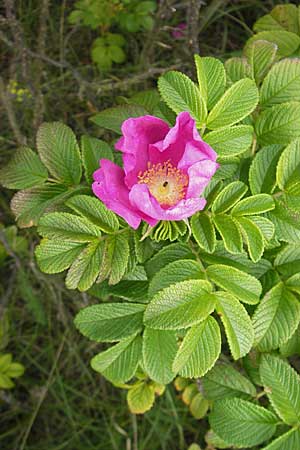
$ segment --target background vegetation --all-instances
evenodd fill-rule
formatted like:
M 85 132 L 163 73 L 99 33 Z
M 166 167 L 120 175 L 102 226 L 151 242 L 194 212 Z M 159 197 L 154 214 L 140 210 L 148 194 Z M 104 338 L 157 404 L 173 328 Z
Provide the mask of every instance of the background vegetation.
M 125 399 L 126 393 L 116 389 L 89 368 L 88 362 L 94 353 L 96 345 L 83 338 L 74 328 L 73 319 L 76 313 L 89 303 L 88 295 L 66 290 L 61 276 L 47 276 L 38 271 L 32 252 L 37 239 L 34 229 L 17 232 L 9 205 L 12 192 L 2 189 L 0 196 L 0 276 L 0 351 L 11 353 L 25 368 L 25 375 L 15 380 L 16 387 L 12 390 L 0 390 L 0 448 L 6 450 L 22 450 L 97 449 L 168 450 L 185 449 L 193 442 L 204 442 L 203 430 L 207 427 L 192 417 L 174 389 L 169 388 L 165 396 L 159 398 L 154 409 L 143 416 L 136 416 L 129 413 Z M 245 41 L 252 34 L 251 27 L 255 20 L 283 1 L 234 0 L 188 1 L 161 0 L 152 14 L 153 31 L 143 28 L 133 31 L 112 22 L 108 32 L 121 34 L 124 39 L 125 60 L 101 71 L 92 61 L 91 49 L 94 41 L 99 37 L 99 30 L 73 23 L 68 18 L 76 2 L 47 0 L 5 0 L 0 12 L 0 33 L 1 69 L 0 87 L 1 109 L 0 166 L 4 165 L 19 145 L 33 145 L 37 127 L 44 121 L 62 120 L 80 134 L 87 132 L 96 137 L 107 138 L 88 120 L 92 114 L 140 91 L 153 87 L 159 74 L 176 67 L 192 76 L 194 53 L 216 56 L 222 59 L 233 54 L 237 56 Z M 176 28 L 184 22 L 187 28 Z

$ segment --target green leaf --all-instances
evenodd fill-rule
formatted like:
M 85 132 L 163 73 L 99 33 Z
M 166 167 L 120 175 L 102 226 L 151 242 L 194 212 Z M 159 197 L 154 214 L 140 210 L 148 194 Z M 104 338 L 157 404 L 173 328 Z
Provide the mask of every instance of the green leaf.
M 284 287 L 283 283 L 280 283 L 275 286 L 266 294 L 257 308 L 253 316 L 253 324 L 255 336 L 255 344 L 259 351 L 269 351 L 277 348 L 288 340 L 296 330 L 300 320 L 300 304 L 293 294 Z
M 299 30 L 298 13 L 297 6 L 292 4 L 282 4 L 275 6 L 272 10 L 270 14 L 272 18 L 276 20 L 283 28 L 294 33 L 299 34 Z
M 238 157 L 230 156 L 232 157 L 220 157 L 218 158 L 218 162 L 220 166 L 214 176 L 214 181 L 232 179 L 234 179 L 237 174 L 240 165 L 240 161 Z
M 222 449 L 226 449 L 228 448 L 228 444 L 218 436 L 217 435 L 214 431 L 210 429 L 206 434 L 205 437 L 205 442 L 213 448 Z
M 55 184 L 49 184 L 42 186 L 19 191 L 12 197 L 11 206 L 12 211 L 16 217 L 18 226 L 21 228 L 31 227 L 37 225 L 42 214 L 53 209 L 62 203 L 74 194 L 83 192 L 87 189 L 82 186 L 79 186 L 73 189 L 67 189 L 66 186 Z
M 294 195 L 300 195 L 300 139 L 296 139 L 289 145 L 285 149 L 281 155 L 277 167 L 277 175 L 276 177 L 278 186 L 281 190 Z
M 111 269 L 109 279 L 109 284 L 114 285 L 119 283 L 125 273 L 127 266 L 129 258 L 130 251 L 129 250 L 128 237 L 127 233 L 123 234 L 117 234 L 108 238 L 109 246 L 108 252 L 111 256 Z
M 274 235 L 275 229 L 274 225 L 270 220 L 265 218 L 266 217 L 258 216 L 249 216 L 249 219 L 257 225 L 261 232 L 266 243 L 272 239 Z
M 250 257 L 253 262 L 258 262 L 261 258 L 263 254 L 264 250 L 264 244 L 265 242 L 264 237 L 260 229 L 251 219 L 244 217 L 237 217 L 237 221 L 241 228 L 242 233 L 246 243 L 248 251 Z
M 152 114 L 153 114 L 155 109 L 158 105 L 160 102 L 160 96 L 157 90 L 158 89 L 149 89 L 144 91 L 140 91 L 136 93 L 132 96 L 130 97 L 130 101 L 136 104 L 140 105 L 144 107 Z
M 280 354 L 285 357 L 288 357 L 294 355 L 300 355 L 300 325 L 298 325 L 298 327 L 295 332 L 288 341 L 285 342 L 280 348 Z
M 183 377 L 194 378 L 201 377 L 213 366 L 219 355 L 221 350 L 221 336 L 219 327 L 216 321 L 213 317 L 209 316 L 205 321 L 198 325 L 192 327 L 185 336 L 181 344 L 173 363 L 173 370 L 180 373 Z
M 142 353 L 142 340 L 140 336 L 133 336 L 123 340 L 119 343 L 92 358 L 91 363 L 91 367 L 96 371 L 101 373 L 106 378 L 113 383 L 125 383 L 133 377 L 137 369 Z
M 210 216 L 205 213 L 200 213 L 193 216 L 191 220 L 191 227 L 193 235 L 198 245 L 203 249 L 209 253 L 213 253 L 215 249 L 216 243 L 216 235 L 214 227 Z
M 21 377 L 24 373 L 25 372 L 25 368 L 22 364 L 18 363 L 12 362 L 9 367 L 6 371 L 6 375 L 11 378 L 17 378 Z
M 300 222 L 297 218 L 297 214 L 291 214 L 291 210 L 287 208 L 285 204 L 279 201 L 275 201 L 275 209 L 268 213 L 267 212 L 267 216 L 273 223 L 275 225 L 276 235 L 279 239 L 290 243 L 294 243 L 298 244 L 300 237 Z
M 295 191 L 296 195 L 292 192 L 287 194 L 288 193 L 283 193 L 281 199 L 284 204 L 294 217 L 298 217 L 296 216 L 300 211 L 300 191 L 298 196 L 297 192 L 299 189 L 298 183 L 293 186 L 293 191 Z
M 250 350 L 253 344 L 254 338 L 254 332 L 251 320 L 245 308 L 235 296 L 225 292 L 219 291 L 216 293 L 217 297 L 217 301 L 216 310 L 219 315 L 224 326 L 230 350 L 233 357 L 236 360 L 246 355 Z
M 153 241 L 158 242 L 168 240 L 172 242 L 178 240 L 182 236 L 184 236 L 187 232 L 187 224 L 183 220 L 179 221 L 165 221 L 163 220 L 158 222 L 158 224 L 153 227 L 150 234 L 150 237 Z
M 199 391 L 197 385 L 194 383 L 188 384 L 192 381 L 185 378 L 186 382 L 187 380 L 187 385 L 184 389 L 183 387 L 182 397 L 182 401 L 187 405 L 190 405 L 192 400 Z
M 252 70 L 253 75 L 255 79 L 258 83 L 262 80 L 272 65 L 274 63 L 277 51 L 277 44 L 263 40 L 256 40 L 246 47 L 246 56 L 249 64 Z
M 272 196 L 263 193 L 261 194 L 257 194 L 243 199 L 236 204 L 233 208 L 231 212 L 234 216 L 254 215 L 263 213 L 274 209 L 275 205 Z
M 153 406 L 155 399 L 155 390 L 154 386 L 145 382 L 140 383 L 134 386 L 128 391 L 127 398 L 128 405 L 131 413 L 134 414 L 143 414 L 149 410 Z
M 13 382 L 10 378 L 10 377 L 5 374 L 1 374 L 0 372 L 0 389 L 10 389 L 14 387 L 16 385 Z
M 82 251 L 78 257 L 72 264 L 68 272 L 65 282 L 68 289 L 77 289 L 80 291 L 85 291 L 89 289 L 93 284 L 96 280 L 99 274 L 101 267 L 101 262 L 103 257 L 104 249 L 104 241 L 94 240 L 88 244 L 86 248 Z
M 105 38 L 100 38 L 100 40 L 103 39 L 105 39 L 107 43 L 111 46 L 123 47 L 126 43 L 126 41 L 123 35 L 119 34 L 111 33 L 107 33 L 105 36 Z
M 207 125 L 209 129 L 215 129 L 235 124 L 247 116 L 256 108 L 258 101 L 258 91 L 254 81 L 247 79 L 242 79 L 231 86 L 220 99 L 209 114 L 207 121 Z
M 201 57 L 198 55 L 194 55 L 195 61 L 199 86 L 200 94 L 204 99 L 207 106 L 208 110 L 210 110 L 224 93 L 226 85 L 226 76 L 224 67 L 222 62 L 215 58 L 211 57 Z
M 296 274 L 289 278 L 285 283 L 286 287 L 292 291 L 298 293 L 296 294 L 300 294 L 300 273 L 296 273 Z
M 254 25 L 254 31 L 275 30 L 287 30 L 293 32 L 297 34 L 299 30 L 298 15 L 297 6 L 292 4 L 280 4 L 273 8 L 270 14 L 268 14 L 260 18 Z
M 139 263 L 143 264 L 154 254 L 155 250 L 155 245 L 151 239 L 147 238 L 142 241 L 140 240 L 142 235 L 142 233 L 141 229 L 135 232 L 133 238 L 134 236 L 134 242 L 135 252 L 137 259 Z
M 269 14 L 268 14 L 259 18 L 255 23 L 253 27 L 253 30 L 257 32 L 264 31 L 272 31 L 276 30 L 283 31 L 285 30 L 284 26 L 282 26 Z
M 300 136 L 300 123 L 299 119 L 300 111 L 300 102 L 292 102 L 279 104 L 267 109 L 261 113 L 259 115 L 255 123 L 255 128 L 259 143 L 262 145 L 277 144 L 287 144 L 294 139 Z
M 109 52 L 109 47 L 103 46 L 105 45 L 100 45 L 100 42 L 96 42 L 99 40 L 97 39 L 93 42 L 93 46 L 91 50 L 91 57 L 93 62 L 97 64 L 99 71 L 104 72 L 110 70 L 112 66 L 112 60 L 111 56 Z
M 225 247 L 229 253 L 242 253 L 242 238 L 237 224 L 235 220 L 229 216 L 224 214 L 219 214 L 213 217 L 213 221 L 224 242 Z
M 143 303 L 147 303 L 148 299 L 148 281 L 143 281 L 121 280 L 118 284 L 113 286 L 108 284 L 108 282 L 97 283 L 97 284 L 92 286 L 88 293 L 102 300 L 107 298 L 111 296 L 127 300 L 132 301 Z
M 260 93 L 260 101 L 263 106 L 268 106 L 291 101 L 300 101 L 300 61 L 297 59 L 284 59 L 273 66 L 263 82 Z
M 213 202 L 212 207 L 212 213 L 217 214 L 228 212 L 227 211 L 231 208 L 244 196 L 248 189 L 247 185 L 240 181 L 234 181 L 226 186 L 217 196 Z
M 150 282 L 148 294 L 150 299 L 158 292 L 165 288 L 182 281 L 195 279 L 196 280 L 203 278 L 203 272 L 200 267 L 199 263 L 193 260 L 178 260 L 166 265 L 166 266 L 156 273 Z
M 143 315 L 145 306 L 137 303 L 105 303 L 107 304 L 92 305 L 81 310 L 77 315 L 75 319 L 75 324 L 78 330 L 86 337 L 97 342 L 113 342 L 121 340 L 141 331 L 143 327 Z
M 176 336 L 174 331 L 160 330 L 156 330 L 146 327 L 143 337 L 143 364 L 146 371 L 150 378 L 155 381 L 162 384 L 167 384 L 171 382 L 175 375 L 172 369 L 172 364 L 177 351 L 177 345 Z
M 148 114 L 147 110 L 143 106 L 128 104 L 130 105 L 122 105 L 115 107 L 106 109 L 96 114 L 89 119 L 97 125 L 105 129 L 111 130 L 121 135 L 121 125 L 126 119 L 140 117 Z
M 293 428 L 288 431 L 282 435 L 277 438 L 268 445 L 261 450 L 288 450 L 300 448 L 300 430 L 297 428 Z
M 106 159 L 114 161 L 113 153 L 109 145 L 105 142 L 99 139 L 94 138 L 84 134 L 81 138 L 82 161 L 84 169 L 86 181 L 89 183 L 93 183 L 93 174 L 99 167 L 99 163 L 100 159 Z
M 201 448 L 198 444 L 194 443 L 192 443 L 188 448 L 188 450 L 201 450 Z
M 200 94 L 199 89 L 191 79 L 182 73 L 175 71 L 170 71 L 160 77 L 158 81 L 158 89 L 163 99 L 170 108 L 177 114 L 183 111 L 188 111 L 196 121 L 197 125 L 200 126 L 205 121 L 207 114 L 204 98 Z
M 118 63 L 123 63 L 126 59 L 126 54 L 122 48 L 116 45 L 111 45 L 109 48 L 109 53 L 111 58 L 113 62 Z
M 277 55 L 278 58 L 286 57 L 292 55 L 298 48 L 300 44 L 300 37 L 294 33 L 282 30 L 273 30 L 271 31 L 262 31 L 253 36 L 247 41 L 246 46 L 246 51 L 249 46 L 253 44 L 254 41 L 263 40 L 270 42 L 278 46 Z
M 176 115 L 174 111 L 168 107 L 166 103 L 162 101 L 160 101 L 158 105 L 154 108 L 153 113 L 156 117 L 160 118 L 166 122 L 171 126 L 173 126 L 176 120 Z
M 223 128 L 210 132 L 204 136 L 204 141 L 208 143 L 218 154 L 218 155 L 222 157 L 238 155 L 248 150 L 252 143 L 253 139 L 253 127 L 248 125 L 238 125 L 236 126 Z
M 266 193 L 271 194 L 275 188 L 276 182 L 276 170 L 278 161 L 283 147 L 280 145 L 271 145 L 262 148 L 255 156 L 250 167 L 249 174 L 249 183 L 252 194 Z
M 262 291 L 261 283 L 255 278 L 247 273 L 241 271 L 233 267 L 221 264 L 216 264 L 207 267 L 207 274 L 210 279 L 219 286 L 227 291 L 236 297 L 241 301 L 248 304 L 257 304 Z
M 77 242 L 87 242 L 91 241 L 96 237 L 101 237 L 101 232 L 100 228 L 96 226 L 86 219 L 69 213 L 63 213 L 55 212 L 44 215 L 40 220 L 38 230 L 39 234 L 44 237 L 56 239 L 62 239 Z
M 293 244 L 285 246 L 277 255 L 274 262 L 274 265 L 277 270 L 286 277 L 291 276 L 300 272 L 300 243 L 295 245 Z
M 227 444 L 239 447 L 252 447 L 258 445 L 272 437 L 276 430 L 276 425 L 278 421 L 277 417 L 270 411 L 262 407 L 238 398 L 230 398 L 216 401 L 209 419 L 210 424 L 213 429 L 221 438 L 225 440 Z
M 221 264 L 231 266 L 249 274 L 256 278 L 260 278 L 267 272 L 272 269 L 272 265 L 269 261 L 262 259 L 257 263 L 253 263 L 248 257 L 247 253 L 245 252 L 238 254 L 232 254 L 227 252 L 222 241 L 218 241 L 215 252 L 212 254 L 201 252 L 201 259 L 207 264 Z M 251 216 L 253 221 L 253 217 L 259 217 L 257 216 Z
M 218 400 L 223 398 L 234 397 L 245 395 L 255 397 L 256 395 L 256 390 L 253 384 L 237 370 L 229 364 L 217 363 L 201 380 L 205 397 L 211 400 Z
M 2 373 L 6 373 L 6 372 L 10 366 L 12 362 L 12 354 L 8 353 L 10 354 L 0 354 L 0 370 Z
M 193 398 L 190 405 L 189 404 L 189 409 L 194 418 L 199 419 L 203 418 L 206 414 L 209 407 L 209 403 L 203 396 L 199 391 Z M 194 450 L 201 450 L 200 447 L 195 444 Z M 192 450 L 193 450 L 193 446 L 192 446 L 188 448 Z
M 71 199 L 67 200 L 66 205 L 77 213 L 81 216 L 85 218 L 97 226 L 103 231 L 107 233 L 113 233 L 119 230 L 119 222 L 117 216 L 113 212 L 106 208 L 99 199 L 86 195 L 75 195 Z
M 46 238 L 42 240 L 40 244 L 36 248 L 35 253 L 40 271 L 51 274 L 55 273 L 59 273 L 70 267 L 70 266 L 79 255 L 84 248 L 84 244 L 76 242 L 61 240 L 50 240 Z
M 37 133 L 37 147 L 39 155 L 42 161 L 53 176 L 64 184 L 71 185 L 79 184 L 82 175 L 82 171 L 79 147 L 74 134 L 72 130 L 64 124 L 57 122 L 45 123 L 40 126 Z
M 206 281 L 198 280 L 190 280 L 177 283 L 170 286 L 157 293 L 147 307 L 144 317 L 145 325 L 151 328 L 164 330 L 165 329 L 175 329 L 186 328 L 202 321 L 215 309 L 215 297 L 211 292 L 211 284 Z
M 174 243 L 163 248 L 159 251 L 150 259 L 146 262 L 145 267 L 148 277 L 152 279 L 153 275 L 166 265 L 174 261 L 185 259 L 195 259 L 195 255 L 192 252 L 189 246 L 179 243 Z
M 249 78 L 251 78 L 252 74 L 251 73 L 251 68 L 249 64 L 248 63 L 246 58 L 232 57 L 234 58 L 229 58 L 225 63 L 225 68 L 227 76 L 227 80 L 232 82 L 231 83 L 231 84 L 236 82 L 242 79 Z
M 47 180 L 48 176 L 47 170 L 36 153 L 26 146 L 17 150 L 7 165 L 0 170 L 0 181 L 3 186 L 12 189 L 23 189 L 32 187 L 41 184 Z
M 260 377 L 265 390 L 270 401 L 274 409 L 281 419 L 287 424 L 292 426 L 299 425 L 300 421 L 300 377 L 292 367 L 277 357 L 272 355 L 263 355 L 260 364 Z

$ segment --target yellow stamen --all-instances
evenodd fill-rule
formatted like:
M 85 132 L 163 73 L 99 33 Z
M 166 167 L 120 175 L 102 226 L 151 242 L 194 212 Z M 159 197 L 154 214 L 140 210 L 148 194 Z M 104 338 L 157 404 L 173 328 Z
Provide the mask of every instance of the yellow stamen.
M 173 166 L 169 160 L 163 163 L 158 163 L 153 165 L 148 161 L 148 170 L 139 173 L 138 178 L 139 179 L 138 183 L 143 184 L 147 184 L 150 192 L 162 206 L 168 207 L 177 204 L 180 200 L 184 198 L 188 181 L 188 176 L 181 170 Z

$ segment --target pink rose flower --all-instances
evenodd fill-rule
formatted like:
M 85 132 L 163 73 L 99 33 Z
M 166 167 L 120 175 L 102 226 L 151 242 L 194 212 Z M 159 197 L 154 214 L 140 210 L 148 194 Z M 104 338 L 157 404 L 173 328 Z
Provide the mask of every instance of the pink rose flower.
M 196 128 L 194 120 L 188 112 L 182 112 L 177 117 L 175 126 L 170 128 L 168 124 L 160 119 L 149 115 L 125 120 L 122 125 L 122 131 L 123 135 L 115 145 L 116 149 L 122 151 L 124 169 L 106 159 L 100 159 L 100 168 L 94 172 L 93 192 L 109 209 L 125 219 L 132 228 L 137 229 L 143 220 L 153 227 L 160 220 L 178 221 L 189 217 L 205 207 L 206 201 L 201 195 L 218 167 L 216 162 L 217 154 L 209 145 L 202 140 Z
M 184 22 L 180 23 L 179 23 L 172 32 L 172 37 L 176 39 L 179 39 L 183 37 L 184 35 L 184 30 L 186 30 L 187 26 L 188 25 Z

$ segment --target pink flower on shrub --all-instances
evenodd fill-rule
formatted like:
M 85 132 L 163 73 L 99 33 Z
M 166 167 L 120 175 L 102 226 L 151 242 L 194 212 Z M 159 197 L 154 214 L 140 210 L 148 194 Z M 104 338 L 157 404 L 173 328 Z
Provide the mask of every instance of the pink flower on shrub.
M 206 201 L 201 195 L 218 167 L 216 161 L 217 155 L 213 149 L 202 140 L 195 126 L 195 122 L 188 112 L 182 112 L 177 117 L 175 126 L 170 128 L 168 124 L 160 119 L 149 115 L 125 120 L 122 125 L 122 131 L 123 135 L 114 146 L 123 153 L 123 169 L 109 160 L 100 159 L 100 168 L 94 172 L 93 192 L 107 207 L 125 219 L 132 228 L 137 229 L 143 219 L 153 227 L 160 220 L 180 220 L 185 219 L 204 208 Z
M 172 37 L 176 39 L 179 39 L 183 37 L 184 35 L 184 30 L 186 30 L 187 26 L 188 25 L 184 22 L 181 23 L 180 22 L 172 32 Z

